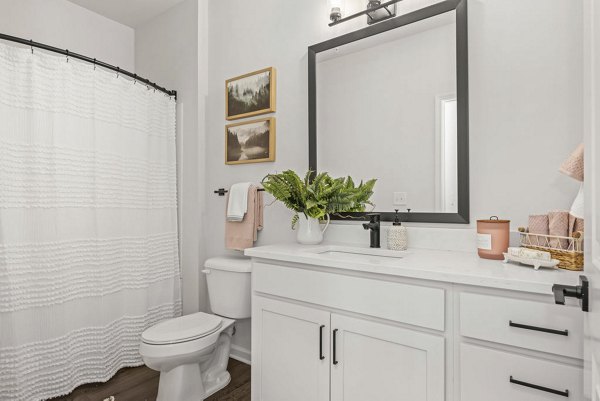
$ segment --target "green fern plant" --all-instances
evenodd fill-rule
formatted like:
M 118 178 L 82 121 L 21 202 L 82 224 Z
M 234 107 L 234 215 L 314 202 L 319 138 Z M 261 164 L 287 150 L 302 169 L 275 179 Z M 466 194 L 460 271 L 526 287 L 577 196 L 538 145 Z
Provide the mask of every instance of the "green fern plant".
M 272 195 L 295 213 L 292 219 L 292 229 L 296 225 L 300 212 L 307 217 L 322 219 L 328 214 L 349 212 L 364 212 L 367 205 L 373 205 L 370 200 L 376 180 L 372 179 L 355 185 L 351 177 L 332 178 L 325 172 L 314 175 L 313 171 L 308 171 L 302 180 L 297 173 L 291 170 L 287 170 L 280 173 L 267 175 L 262 182 L 265 191 Z

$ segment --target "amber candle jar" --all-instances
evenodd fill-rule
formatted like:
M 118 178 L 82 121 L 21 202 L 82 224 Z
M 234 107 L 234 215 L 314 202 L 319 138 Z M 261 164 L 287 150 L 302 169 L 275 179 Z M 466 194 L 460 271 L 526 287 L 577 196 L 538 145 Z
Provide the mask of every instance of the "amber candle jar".
M 498 260 L 504 259 L 503 253 L 508 252 L 509 242 L 510 220 L 500 220 L 496 215 L 487 220 L 477 220 L 477 239 L 478 255 L 482 258 Z

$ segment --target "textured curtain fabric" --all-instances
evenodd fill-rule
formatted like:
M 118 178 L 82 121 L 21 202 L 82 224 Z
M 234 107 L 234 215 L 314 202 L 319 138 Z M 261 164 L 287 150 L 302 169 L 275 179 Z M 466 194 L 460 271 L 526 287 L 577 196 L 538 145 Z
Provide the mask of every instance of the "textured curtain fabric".
M 119 368 L 143 364 L 138 351 L 141 332 L 154 322 L 181 314 L 177 227 L 175 122 L 176 102 L 164 94 L 89 64 L 61 56 L 0 43 L 0 400 L 41 400 L 68 393 L 82 383 L 107 381 Z

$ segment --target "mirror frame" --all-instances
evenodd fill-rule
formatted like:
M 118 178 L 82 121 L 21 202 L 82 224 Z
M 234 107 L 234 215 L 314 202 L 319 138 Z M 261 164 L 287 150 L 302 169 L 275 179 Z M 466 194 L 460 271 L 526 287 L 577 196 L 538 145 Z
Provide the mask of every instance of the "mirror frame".
M 402 221 L 433 223 L 447 223 L 468 224 L 470 220 L 469 169 L 469 121 L 468 58 L 468 33 L 467 0 L 447 0 L 432 5 L 332 39 L 308 47 L 308 95 L 309 117 L 309 169 L 317 173 L 317 137 L 316 58 L 318 53 L 394 29 L 447 12 L 456 10 L 457 103 L 457 209 L 456 213 L 427 212 L 399 213 Z M 370 212 L 360 212 L 346 213 L 342 216 L 335 214 L 331 215 L 332 220 L 367 220 L 366 213 L 381 213 L 381 221 L 393 221 L 396 213 L 392 212 L 374 210 Z

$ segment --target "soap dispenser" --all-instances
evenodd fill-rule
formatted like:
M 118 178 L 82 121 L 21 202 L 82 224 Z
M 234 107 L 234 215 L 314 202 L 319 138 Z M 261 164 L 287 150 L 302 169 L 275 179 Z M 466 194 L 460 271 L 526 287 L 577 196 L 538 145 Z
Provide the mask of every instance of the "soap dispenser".
M 393 223 L 391 227 L 389 227 L 387 235 L 387 245 L 388 249 L 402 251 L 407 250 L 408 246 L 408 236 L 406 227 L 402 226 L 399 217 L 398 213 L 398 209 L 395 209 L 396 215 Z

